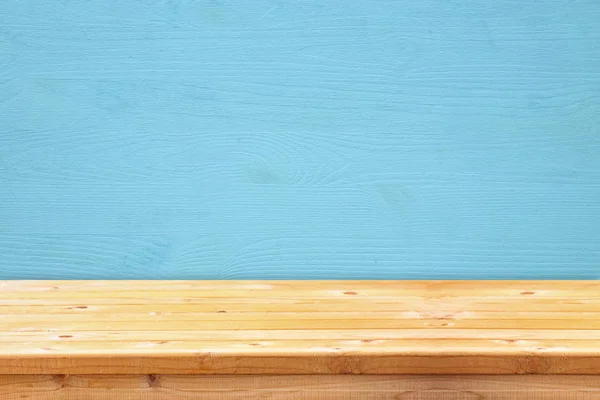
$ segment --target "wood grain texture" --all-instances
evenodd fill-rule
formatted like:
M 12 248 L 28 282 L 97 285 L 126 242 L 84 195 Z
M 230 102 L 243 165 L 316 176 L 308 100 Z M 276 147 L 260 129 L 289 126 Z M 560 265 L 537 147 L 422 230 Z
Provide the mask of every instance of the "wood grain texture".
M 433 376 L 234 376 L 136 375 L 75 375 L 63 376 L 41 375 L 0 375 L 0 396 L 5 400 L 33 399 L 38 400 L 69 400 L 74 399 L 113 400 L 188 400 L 192 399 L 215 400 L 256 400 L 260 399 L 285 400 L 491 400 L 513 400 L 519 398 L 538 400 L 594 400 L 600 398 L 600 377 L 593 376 Z
M 280 374 L 284 375 L 323 374 L 600 374 L 600 281 L 179 281 L 0 281 L 0 374 Z M 560 309 L 564 306 L 588 306 L 582 311 Z
M 492 1 L 383 0 L 311 1 L 154 0 L 141 7 L 135 1 L 3 0 L 0 6 L 0 279 L 595 279 L 600 277 L 600 46 L 600 3 L 596 0 Z

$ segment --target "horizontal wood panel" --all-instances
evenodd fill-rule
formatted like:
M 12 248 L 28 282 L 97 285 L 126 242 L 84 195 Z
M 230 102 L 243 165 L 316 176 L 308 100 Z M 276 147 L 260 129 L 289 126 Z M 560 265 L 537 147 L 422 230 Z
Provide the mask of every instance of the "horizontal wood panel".
M 421 296 L 429 290 L 438 295 L 449 291 L 451 295 L 472 293 L 479 294 L 480 288 L 467 280 L 412 280 L 402 281 L 402 288 L 398 287 L 398 281 L 388 280 L 292 280 L 245 280 L 241 281 L 219 280 L 116 280 L 110 282 L 112 289 L 117 292 L 140 291 L 142 287 L 144 292 L 160 292 L 153 295 L 159 296 L 169 291 L 179 290 L 210 291 L 217 289 L 222 290 L 262 291 L 277 294 L 279 290 L 310 291 L 312 297 L 318 297 L 321 291 L 325 291 L 328 296 L 347 290 L 372 290 L 376 284 L 378 294 L 391 290 L 396 295 L 414 292 Z M 483 281 L 488 295 L 506 294 L 513 295 L 521 291 L 539 290 L 541 294 L 550 292 L 563 293 L 576 290 L 581 294 L 591 292 L 598 295 L 598 283 L 590 280 L 517 280 L 491 280 Z M 62 293 L 68 291 L 79 292 L 83 283 L 90 292 L 106 290 L 106 281 L 96 280 L 83 281 L 79 280 L 5 280 L 0 282 L 0 287 L 3 292 L 52 292 L 58 290 Z
M 597 354 L 598 340 L 542 340 L 438 339 L 409 339 L 393 340 L 389 339 L 335 340 L 300 339 L 296 340 L 224 340 L 217 335 L 211 340 L 204 341 L 192 340 L 134 340 L 70 341 L 67 335 L 59 335 L 59 339 L 53 341 L 12 343 L 8 346 L 2 346 L 1 357 L 36 357 L 68 354 L 72 356 L 100 355 L 109 354 L 116 356 L 138 355 L 179 356 L 203 356 L 218 357 L 222 355 L 260 356 L 276 356 L 282 358 L 299 355 L 309 356 L 319 354 L 336 354 L 357 356 L 404 355 L 413 356 L 436 356 L 442 354 L 450 356 L 523 356 L 550 355 L 563 356 L 567 353 L 571 356 L 588 356 Z
M 524 355 L 489 356 L 485 355 L 467 356 L 449 356 L 441 353 L 434 356 L 387 355 L 347 355 L 316 351 L 309 354 L 283 356 L 226 354 L 209 354 L 182 356 L 163 356 L 154 354 L 150 348 L 148 353 L 144 355 L 131 354 L 120 356 L 104 354 L 100 355 L 72 356 L 68 354 L 45 356 L 41 354 L 32 354 L 26 357 L 22 355 L 1 357 L 0 374 L 189 374 L 198 375 L 233 374 L 239 375 L 258 374 L 291 374 L 318 375 L 345 374 L 354 375 L 405 374 L 409 375 L 420 374 L 500 374 L 509 375 L 520 374 L 600 375 L 600 367 L 596 356 L 539 355 L 535 356 Z
M 210 310 L 222 310 L 224 305 L 229 305 L 242 311 L 254 311 L 261 310 L 274 311 L 273 307 L 281 307 L 276 310 L 284 311 L 291 307 L 292 311 L 311 312 L 323 311 L 330 305 L 338 311 L 346 311 L 349 303 L 356 311 L 385 310 L 410 310 L 421 307 L 426 309 L 455 308 L 466 307 L 472 304 L 477 309 L 483 310 L 502 311 L 507 309 L 520 310 L 538 310 L 543 311 L 545 306 L 550 311 L 559 311 L 551 309 L 552 305 L 569 307 L 568 312 L 575 306 L 580 306 L 596 312 L 599 304 L 598 298 L 578 297 L 573 298 L 568 293 L 563 296 L 543 299 L 522 299 L 514 297 L 468 296 L 436 298 L 415 296 L 411 297 L 369 298 L 356 299 L 340 298 L 331 299 L 327 298 L 302 299 L 288 298 L 203 298 L 165 297 L 160 299 L 145 297 L 110 298 L 94 297 L 71 299 L 67 297 L 60 299 L 31 299 L 26 297 L 6 299 L 0 298 L 0 307 L 14 307 L 23 306 L 27 307 L 50 306 L 64 307 L 78 311 L 90 306 L 109 306 L 114 304 L 129 306 L 146 306 L 153 305 L 169 307 L 183 306 L 192 309 L 196 307 L 204 307 Z M 293 309 L 298 305 L 302 306 L 297 310 Z M 14 308 L 16 313 L 20 308 Z
M 80 291 L 81 285 L 85 285 L 88 293 L 102 292 L 105 298 L 144 298 L 153 299 L 172 298 L 175 292 L 178 297 L 187 299 L 210 298 L 224 298 L 231 299 L 248 297 L 271 299 L 331 299 L 351 297 L 358 301 L 363 298 L 387 299 L 410 298 L 478 297 L 481 289 L 468 281 L 404 281 L 400 288 L 391 281 L 335 281 L 240 281 L 114 281 L 114 291 L 107 294 L 100 282 L 76 281 L 52 281 L 52 284 L 44 283 L 49 281 L 3 281 L 1 288 L 5 299 L 19 299 L 22 293 L 28 293 L 28 299 L 58 299 L 69 298 L 76 299 L 86 295 Z M 540 281 L 490 281 L 486 281 L 486 294 L 490 297 L 509 297 L 520 295 L 536 298 L 556 298 L 576 289 L 581 298 L 589 297 L 593 298 L 600 297 L 597 284 L 592 281 Z M 373 288 L 373 282 L 388 282 L 377 286 Z M 560 282 L 566 282 L 566 286 L 562 286 Z
M 381 320 L 397 321 L 426 320 L 555 320 L 575 320 L 579 322 L 583 320 L 600 320 L 600 312 L 528 311 L 514 311 L 510 313 L 497 311 L 455 311 L 423 307 L 418 311 L 390 312 L 376 310 L 348 311 L 351 306 L 347 304 L 344 311 L 297 312 L 261 311 L 231 312 L 225 307 L 221 310 L 217 310 L 210 312 L 183 311 L 174 313 L 169 311 L 160 312 L 150 311 L 145 313 L 139 312 L 119 313 L 111 314 L 110 312 L 87 309 L 82 311 L 52 314 L 53 321 L 62 323 L 66 323 L 79 321 L 87 315 L 93 315 L 96 322 L 104 322 L 113 321 L 117 322 L 132 321 L 133 317 L 138 322 L 173 322 L 192 321 L 229 322 L 233 323 L 245 321 L 264 321 L 267 317 L 273 320 L 285 322 L 291 322 L 305 319 L 309 314 L 312 321 L 316 321 Z M 36 313 L 32 312 L 28 313 L 5 314 L 4 322 L 34 322 L 42 320 L 47 317 L 48 313 Z M 328 305 L 323 305 L 320 309 L 326 309 Z
M 462 320 L 449 318 L 419 319 L 354 319 L 350 318 L 342 319 L 318 320 L 306 315 L 290 320 L 283 320 L 271 319 L 266 316 L 262 319 L 221 321 L 184 320 L 178 320 L 176 315 L 170 318 L 150 320 L 121 320 L 115 319 L 104 322 L 86 318 L 73 321 L 54 322 L 49 316 L 35 321 L 12 321 L 3 322 L 2 327 L 6 330 L 31 332 L 40 331 L 49 331 L 53 332 L 64 331 L 93 330 L 118 330 L 141 331 L 157 329 L 168 331 L 177 331 L 189 329 L 198 330 L 242 330 L 246 329 L 255 330 L 285 329 L 306 331 L 308 336 L 311 330 L 336 329 L 444 329 L 536 329 L 543 330 L 547 329 L 556 330 L 566 326 L 572 326 L 582 330 L 600 330 L 600 320 L 587 320 L 573 321 L 569 319 L 480 319 Z
M 42 342 L 59 342 L 67 339 L 72 342 L 151 341 L 230 340 L 234 341 L 265 340 L 305 340 L 308 334 L 314 340 L 361 340 L 370 341 L 396 339 L 417 339 L 421 340 L 436 339 L 486 339 L 510 342 L 521 340 L 565 340 L 576 341 L 583 340 L 594 341 L 600 337 L 600 330 L 590 330 L 562 329 L 555 330 L 513 329 L 351 329 L 304 330 L 189 330 L 167 331 L 154 330 L 134 331 L 40 331 L 0 331 L 0 342 L 14 343 L 19 342 L 33 343 Z
M 459 297 L 452 299 L 425 299 L 419 298 L 382 301 L 370 298 L 351 303 L 352 311 L 348 311 L 348 301 L 343 299 L 307 300 L 223 299 L 219 299 L 218 304 L 213 299 L 198 299 L 194 301 L 187 301 L 179 298 L 163 299 L 157 302 L 141 298 L 127 304 L 115 304 L 114 299 L 88 298 L 83 301 L 55 300 L 33 301 L 29 299 L 13 299 L 5 301 L 0 298 L 0 313 L 13 314 L 74 314 L 90 312 L 113 314 L 130 313 L 213 313 L 225 311 L 229 313 L 245 312 L 264 313 L 309 312 L 313 315 L 327 313 L 369 312 L 369 315 L 384 312 L 413 312 L 418 311 L 443 313 L 447 310 L 455 310 L 461 308 L 468 308 L 469 312 L 506 312 L 507 309 L 514 310 L 515 315 L 526 313 L 557 312 L 574 315 L 578 313 L 600 313 L 600 303 L 595 299 L 558 300 L 554 299 L 531 299 L 525 302 L 521 299 L 509 298 L 492 299 L 477 297 Z
M 0 396 L 5 400 L 20 400 L 26 398 L 38 400 L 88 399 L 101 400 L 189 400 L 193 399 L 224 400 L 251 400 L 255 399 L 290 400 L 435 400 L 512 400 L 519 398 L 542 400 L 596 400 L 600 395 L 600 377 L 588 376 L 428 376 L 198 376 L 172 375 L 124 375 L 120 376 L 76 375 L 64 376 L 42 375 L 0 375 Z

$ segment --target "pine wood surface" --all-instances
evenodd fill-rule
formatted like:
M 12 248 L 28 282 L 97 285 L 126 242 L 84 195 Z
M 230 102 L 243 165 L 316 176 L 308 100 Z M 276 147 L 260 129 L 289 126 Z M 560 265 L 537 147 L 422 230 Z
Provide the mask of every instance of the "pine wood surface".
M 0 374 L 293 374 L 600 374 L 600 283 L 592 281 L 1 281 L 0 286 Z

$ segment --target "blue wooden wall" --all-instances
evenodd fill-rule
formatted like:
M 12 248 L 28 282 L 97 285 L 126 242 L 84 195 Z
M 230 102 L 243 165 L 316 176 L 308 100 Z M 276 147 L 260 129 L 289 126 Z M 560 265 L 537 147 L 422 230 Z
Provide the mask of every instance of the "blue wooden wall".
M 302 1 L 168 0 L 0 0 L 0 278 L 157 278 L 367 279 L 402 278 L 600 278 L 600 2 L 596 0 L 386 0 Z

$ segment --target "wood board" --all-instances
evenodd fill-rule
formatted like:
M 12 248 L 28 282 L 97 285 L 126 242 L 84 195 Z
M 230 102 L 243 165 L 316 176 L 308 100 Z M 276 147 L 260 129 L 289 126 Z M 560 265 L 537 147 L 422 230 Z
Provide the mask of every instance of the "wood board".
M 320 376 L 219 376 L 135 375 L 77 375 L 63 376 L 41 375 L 0 375 L 0 397 L 4 400 L 20 400 L 24 399 L 41 400 L 113 400 L 117 399 L 138 400 L 257 400 L 261 399 L 284 400 L 513 400 L 519 398 L 538 400 L 597 400 L 600 396 L 600 377 L 596 376 L 438 376 L 349 376 L 340 375 Z
M 0 374 L 279 374 L 284 375 L 329 374 L 600 374 L 600 282 L 584 281 L 229 281 L 1 281 L 0 286 Z

